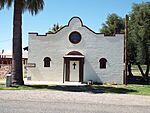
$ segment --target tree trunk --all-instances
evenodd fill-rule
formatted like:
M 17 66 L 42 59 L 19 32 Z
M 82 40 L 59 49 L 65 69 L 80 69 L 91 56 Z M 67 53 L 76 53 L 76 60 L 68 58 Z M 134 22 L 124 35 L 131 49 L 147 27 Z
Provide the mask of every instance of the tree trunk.
M 131 67 L 131 63 L 129 62 L 128 64 L 128 68 L 129 76 L 132 77 L 133 76 Z
M 141 68 L 140 64 L 138 64 L 138 67 L 143 77 L 146 79 L 148 78 L 149 70 L 149 65 L 147 65 L 146 72 L 144 74 L 142 67 Z
M 148 43 L 144 41 L 142 44 L 144 48 L 145 54 L 146 58 L 145 56 L 146 69 L 145 73 L 144 73 L 141 67 L 139 68 L 143 77 L 146 78 L 148 78 L 149 73 L 150 69 L 150 64 L 149 60 L 150 62 L 149 55 L 148 45 L 145 44 Z M 140 68 L 141 68 L 141 69 L 140 70 Z M 142 71 L 141 72 L 141 70 L 142 70 Z
M 12 61 L 12 83 L 14 84 L 23 85 L 24 83 L 23 79 L 22 66 L 22 0 L 14 0 L 14 12 L 13 27 L 13 42 L 12 47 L 13 45 L 12 50 L 13 48 L 12 56 L 13 54 Z
M 148 77 L 150 69 L 150 64 L 148 62 L 146 68 L 145 77 L 149 78 Z
M 149 74 L 150 68 L 150 56 L 149 52 L 148 45 L 146 46 L 145 42 L 143 45 L 144 45 L 146 56 L 146 69 L 145 76 L 147 79 Z
M 140 64 L 137 64 L 138 67 L 143 77 L 145 77 L 145 75 L 142 68 Z

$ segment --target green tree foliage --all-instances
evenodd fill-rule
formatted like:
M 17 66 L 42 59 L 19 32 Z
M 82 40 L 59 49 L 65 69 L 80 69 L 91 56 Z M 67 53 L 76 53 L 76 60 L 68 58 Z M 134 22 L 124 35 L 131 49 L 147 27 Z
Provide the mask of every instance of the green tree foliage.
M 117 14 L 113 13 L 111 15 L 110 13 L 107 17 L 107 18 L 106 22 L 102 24 L 102 28 L 100 30 L 101 33 L 104 33 L 108 35 L 114 35 L 116 33 L 124 33 L 124 19 L 118 16 Z
M 128 67 L 129 75 L 132 75 L 131 68 L 131 64 L 137 64 L 141 73 L 142 74 L 144 78 L 148 77 L 149 72 L 150 68 L 150 2 L 146 2 L 146 3 L 137 4 L 133 4 L 132 11 L 129 15 L 129 22 L 128 27 L 129 25 L 128 43 L 127 47 L 128 49 Z M 100 29 L 101 32 L 113 35 L 116 31 L 116 28 L 119 33 L 123 33 L 124 31 L 124 19 L 120 17 L 115 14 L 110 14 L 109 16 L 108 14 L 107 21 L 102 25 L 102 29 Z M 141 67 L 143 64 L 147 66 L 145 73 Z M 116 23 L 116 20 L 118 24 L 113 24 Z
M 129 53 L 133 52 L 132 55 L 134 57 L 130 58 L 133 59 L 136 63 L 138 66 L 141 73 L 144 77 L 148 77 L 150 66 L 150 2 L 146 2 L 146 3 L 137 4 L 133 4 L 132 11 L 129 16 L 130 17 L 129 20 L 129 49 L 131 52 Z M 145 73 L 141 67 L 141 63 L 143 65 L 144 63 L 147 67 Z
M 8 8 L 12 6 L 13 3 L 14 7 L 14 11 L 13 26 L 13 42 L 12 40 L 13 44 L 12 43 L 13 47 L 13 51 L 12 66 L 12 78 L 13 78 L 12 82 L 15 84 L 23 85 L 24 84 L 23 80 L 22 65 L 22 13 L 27 10 L 33 15 L 36 15 L 39 11 L 43 9 L 44 4 L 44 0 L 0 0 L 0 10 L 4 8 L 6 5 Z
M 52 28 L 49 29 L 48 33 L 55 33 L 60 30 L 63 26 L 58 24 L 59 23 L 55 24 L 54 24 Z

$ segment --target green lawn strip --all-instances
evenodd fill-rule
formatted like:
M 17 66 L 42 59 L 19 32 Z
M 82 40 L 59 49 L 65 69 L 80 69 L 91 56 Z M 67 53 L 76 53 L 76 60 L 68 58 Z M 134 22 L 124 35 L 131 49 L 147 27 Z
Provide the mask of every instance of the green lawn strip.
M 129 90 L 130 89 L 137 91 L 138 92 L 129 92 L 129 94 L 133 94 L 144 95 L 150 95 L 150 85 L 130 85 L 126 86 Z
M 112 88 L 109 90 L 110 89 L 106 90 L 106 92 L 111 93 L 125 94 L 129 94 L 144 95 L 150 95 L 150 85 L 126 85 L 128 86 L 122 85 L 113 85 L 110 87 L 114 87 L 116 88 Z M 106 87 L 108 87 L 107 85 Z
M 43 88 L 43 85 L 14 85 L 10 87 L 6 87 L 6 85 L 4 84 L 0 84 L 0 90 L 47 90 L 47 88 L 45 84 Z
M 15 85 L 11 87 L 6 87 L 5 84 L 0 84 L 0 90 L 42 90 L 57 91 L 61 91 L 78 92 L 85 92 L 97 94 L 104 93 L 109 93 L 124 94 L 128 94 L 145 95 L 149 95 L 150 97 L 150 85 L 135 85 L 137 84 L 133 85 L 99 85 L 83 86 L 73 86 L 57 85 L 25 85 L 23 86 Z

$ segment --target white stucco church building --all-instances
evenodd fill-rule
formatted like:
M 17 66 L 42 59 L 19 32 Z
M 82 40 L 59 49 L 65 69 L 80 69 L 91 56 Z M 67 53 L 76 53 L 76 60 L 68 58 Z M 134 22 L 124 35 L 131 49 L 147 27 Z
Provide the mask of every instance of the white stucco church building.
M 96 33 L 84 25 L 79 17 L 74 17 L 67 23 L 69 24 L 65 26 L 56 33 L 47 33 L 44 35 L 40 35 L 37 33 L 29 33 L 29 37 L 28 66 L 28 78 L 34 81 L 43 81 L 64 82 L 80 82 L 82 83 L 91 80 L 95 82 L 106 83 L 123 84 L 124 60 L 124 34 L 116 34 L 113 36 L 106 36 L 100 33 Z

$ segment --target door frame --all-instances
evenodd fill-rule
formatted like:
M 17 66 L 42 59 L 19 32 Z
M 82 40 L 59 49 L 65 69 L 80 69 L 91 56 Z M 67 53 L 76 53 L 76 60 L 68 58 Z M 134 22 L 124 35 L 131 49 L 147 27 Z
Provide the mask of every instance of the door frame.
M 84 57 L 79 58 L 81 57 L 77 57 L 73 56 L 75 57 L 64 57 L 64 69 L 63 78 L 63 82 L 66 81 L 70 81 L 70 61 L 79 61 L 79 82 L 83 82 L 83 78 L 84 68 Z

